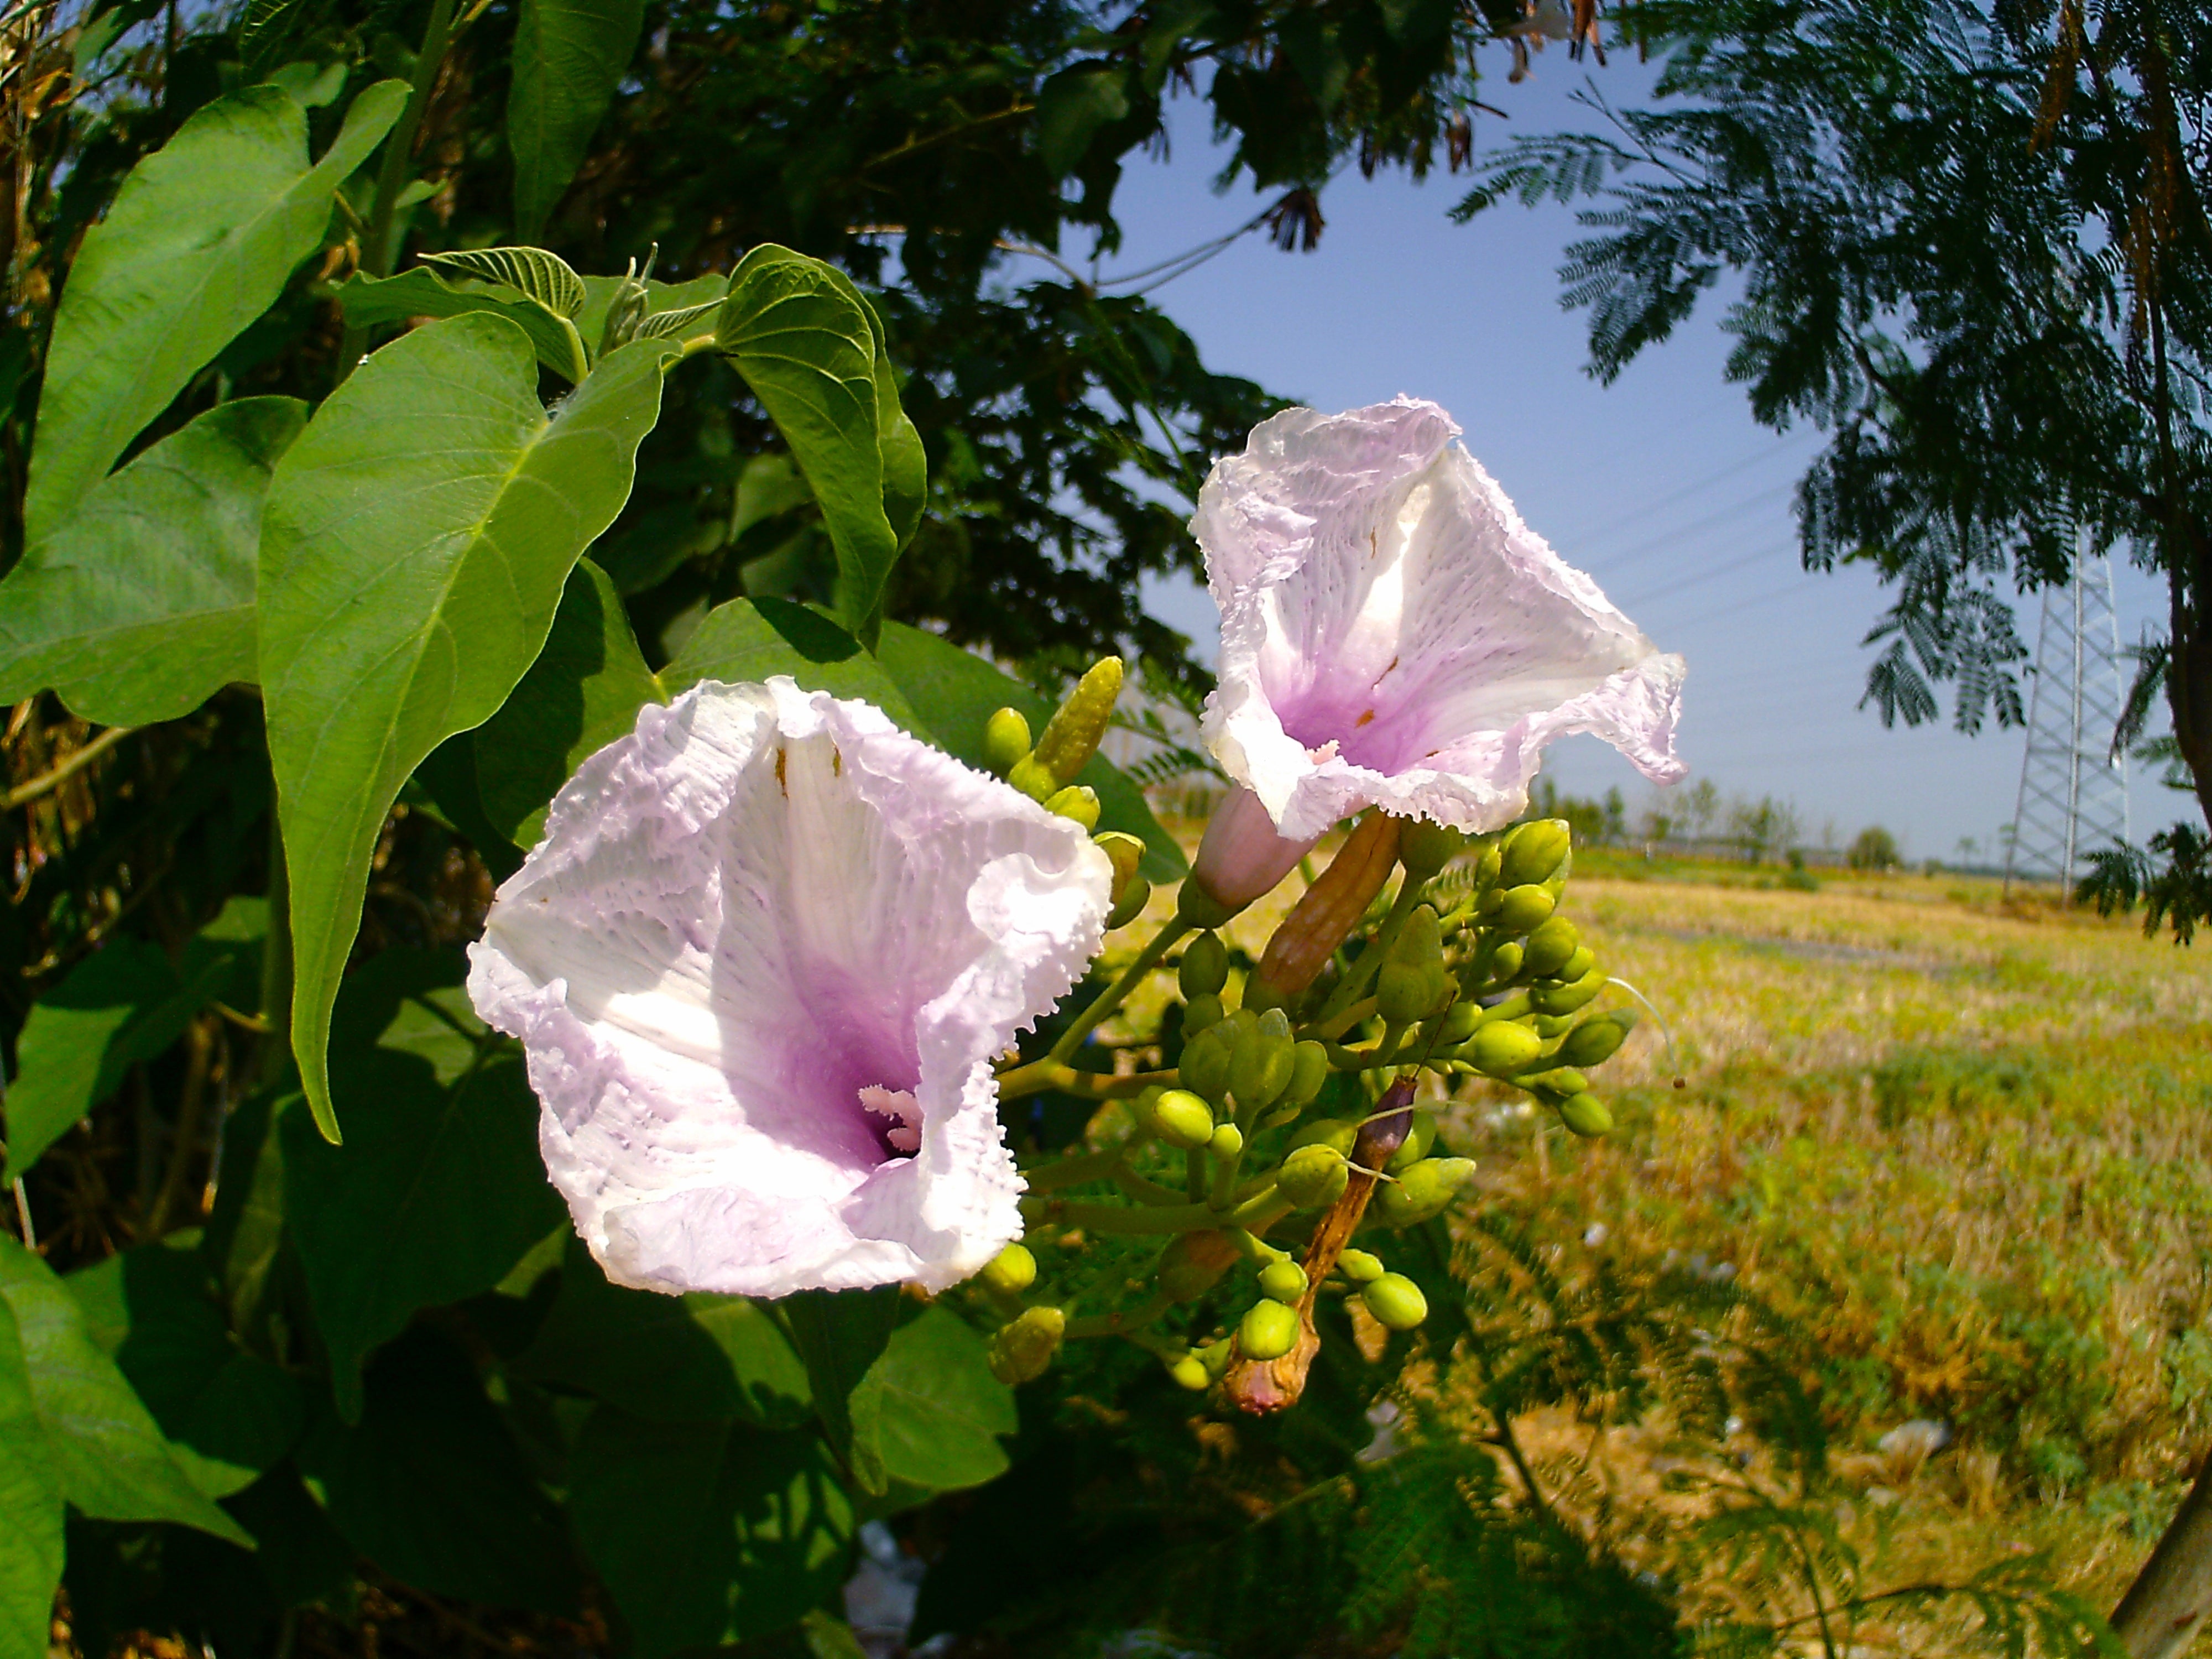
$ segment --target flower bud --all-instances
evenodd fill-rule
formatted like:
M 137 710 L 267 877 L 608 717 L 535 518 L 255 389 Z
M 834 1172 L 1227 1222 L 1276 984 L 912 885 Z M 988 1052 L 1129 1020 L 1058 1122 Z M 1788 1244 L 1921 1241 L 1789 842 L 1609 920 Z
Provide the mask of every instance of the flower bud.
M 1076 822 L 1087 831 L 1097 828 L 1101 806 L 1096 793 L 1086 786 L 1070 785 L 1054 791 L 1043 803 L 1048 811 Z
M 1202 1392 L 1209 1386 L 1212 1380 L 1203 1362 L 1194 1355 L 1185 1353 L 1168 1367 L 1169 1376 L 1178 1386 L 1193 1392 Z
M 1613 1120 L 1608 1109 L 1597 1097 L 1583 1091 L 1553 1100 L 1553 1103 L 1567 1127 L 1579 1137 L 1593 1138 L 1607 1134 L 1613 1127 Z
M 1574 1016 L 1540 1014 L 1532 1017 L 1529 1021 L 1530 1027 L 1540 1038 L 1548 1041 L 1563 1036 L 1573 1028 L 1577 1022 Z
M 1410 1129 L 1415 1080 L 1401 1076 L 1386 1089 L 1373 1114 L 1361 1125 L 1353 1147 L 1352 1161 L 1368 1170 L 1379 1168 L 1398 1150 Z
M 1215 1158 L 1225 1161 L 1239 1157 L 1243 1150 L 1244 1138 L 1242 1131 L 1233 1123 L 1224 1123 L 1214 1129 L 1207 1144 L 1207 1152 Z
M 1187 1001 L 1200 994 L 1219 994 L 1226 984 L 1229 965 L 1227 949 L 1217 933 L 1208 930 L 1199 933 L 1185 948 L 1177 969 L 1178 987 Z
M 1031 738 L 1027 720 L 1018 710 L 1009 707 L 998 709 L 989 718 L 985 730 L 983 757 L 988 769 L 1004 779 L 1017 763 L 1031 751 Z
M 1295 1049 L 1288 1034 L 1287 1022 L 1280 1010 L 1270 1010 L 1254 1030 L 1238 1035 L 1231 1051 L 1229 1088 L 1240 1110 L 1257 1112 L 1273 1103 L 1285 1091 L 1291 1079 L 1295 1064 Z
M 1389 960 L 1424 968 L 1442 960 L 1442 938 L 1437 914 L 1432 907 L 1425 903 L 1416 906 L 1406 917 L 1390 948 Z
M 1523 884 L 1504 890 L 1497 909 L 1483 921 L 1485 926 L 1510 935 L 1524 934 L 1550 916 L 1554 908 L 1554 897 L 1540 884 Z
M 1425 818 L 1403 821 L 1400 832 L 1399 859 L 1410 877 L 1424 881 L 1434 876 L 1464 849 L 1468 840 L 1465 833 Z
M 1366 1286 L 1361 1297 L 1369 1312 L 1386 1328 L 1395 1331 L 1408 1331 L 1417 1328 L 1426 1320 L 1428 1310 L 1424 1294 L 1410 1279 L 1395 1273 L 1386 1273 Z
M 1200 927 L 1217 927 L 1276 886 L 1319 838 L 1292 842 L 1278 836 L 1267 811 L 1250 790 L 1239 786 L 1226 797 L 1209 821 L 1188 877 L 1178 896 L 1178 915 Z
M 1227 1018 L 1221 1018 L 1208 1025 L 1183 1048 L 1177 1069 L 1182 1086 L 1212 1102 L 1224 1099 L 1227 1091 L 1231 1050 Z M 1212 1000 L 1213 1007 L 1218 1007 L 1218 998 Z
M 1036 1262 L 1031 1252 L 1020 1243 L 1007 1244 L 981 1272 L 980 1277 L 990 1289 L 1006 1294 L 1017 1294 L 1029 1288 L 1035 1281 L 1037 1273 Z
M 1100 659 L 1082 678 L 1036 741 L 1034 756 L 1062 785 L 1072 781 L 1092 757 L 1108 724 L 1123 681 L 1123 665 L 1118 657 L 1109 656 Z
M 1048 1369 L 1062 1338 L 1066 1324 L 1065 1315 L 1057 1307 L 1040 1307 L 1026 1310 L 1018 1318 L 1001 1327 L 990 1340 L 987 1352 L 988 1364 L 995 1377 L 1011 1386 L 1034 1380 Z
M 1511 981 L 1520 976 L 1524 962 L 1524 949 L 1520 943 L 1509 940 L 1499 945 L 1491 954 L 1491 972 L 1493 979 L 1499 981 Z
M 1500 841 L 1496 837 L 1486 839 L 1477 857 L 1475 867 L 1476 885 L 1478 891 L 1497 886 L 1499 881 L 1502 866 L 1502 851 Z
M 1387 1023 L 1395 1025 L 1412 1024 L 1422 1018 L 1432 1002 L 1431 980 L 1424 969 L 1405 963 L 1389 960 L 1380 968 L 1376 982 L 1376 1010 Z
M 1556 1055 L 1562 1063 L 1578 1067 L 1590 1067 L 1601 1064 L 1620 1048 L 1628 1032 L 1628 1025 L 1613 1014 L 1593 1016 L 1575 1027 L 1562 1043 Z
M 1168 1090 L 1148 1103 L 1140 1097 L 1139 1112 L 1154 1134 L 1170 1146 L 1184 1150 L 1194 1150 L 1208 1145 L 1216 1128 L 1212 1109 L 1200 1096 L 1187 1089 Z
M 1010 769 L 1006 781 L 1018 791 L 1042 804 L 1062 787 L 1060 781 L 1032 754 L 1023 757 Z
M 1555 975 L 1580 945 L 1579 933 L 1572 922 L 1554 914 L 1533 929 L 1526 941 L 1523 964 L 1532 977 L 1543 978 Z
M 1223 1233 L 1217 1231 L 1201 1231 L 1178 1235 L 1163 1249 L 1157 1263 L 1156 1278 L 1162 1291 L 1176 1302 L 1189 1302 L 1207 1292 L 1241 1257 L 1237 1246 Z
M 1106 918 L 1104 927 L 1109 931 L 1119 928 L 1135 920 L 1149 903 L 1152 890 L 1150 881 L 1141 875 L 1133 875 L 1117 889 L 1114 907 Z
M 1308 1287 L 1307 1277 L 1302 1267 L 1293 1260 L 1285 1257 L 1267 1264 L 1259 1273 L 1259 1284 L 1263 1295 L 1276 1302 L 1295 1304 L 1303 1298 Z
M 1301 1325 L 1296 1310 L 1279 1301 L 1262 1300 L 1248 1310 L 1238 1328 L 1237 1346 L 1245 1358 L 1261 1361 L 1273 1360 L 1290 1352 L 1297 1342 Z
M 1464 1057 L 1481 1073 L 1494 1077 L 1508 1076 L 1536 1060 L 1542 1052 L 1543 1042 L 1527 1026 L 1515 1022 L 1500 1020 L 1482 1026 L 1462 1051 Z
M 1281 1195 L 1300 1209 L 1318 1209 L 1335 1202 L 1348 1185 L 1349 1168 L 1344 1154 L 1328 1144 L 1310 1144 L 1291 1152 L 1276 1174 L 1277 1188 Z
M 1501 859 L 1498 880 L 1506 889 L 1550 880 L 1567 857 L 1572 842 L 1569 825 L 1559 818 L 1524 822 L 1508 833 L 1501 845 Z
M 1482 1011 L 1479 1004 L 1470 1001 L 1457 1001 L 1448 1011 L 1439 1039 L 1445 1046 L 1453 1046 L 1468 1041 L 1477 1030 Z
M 1358 1135 L 1358 1125 L 1351 1120 L 1337 1118 L 1321 1118 L 1305 1125 L 1294 1133 L 1289 1148 L 1293 1152 L 1312 1146 L 1328 1146 L 1345 1158 L 1349 1156 Z
M 1531 988 L 1529 994 L 1531 1006 L 1542 1013 L 1557 1015 L 1574 1013 L 1596 997 L 1609 981 L 1602 969 L 1594 969 L 1579 979 L 1563 984 L 1543 984 Z
M 1411 1121 L 1405 1139 L 1384 1165 L 1385 1172 L 1394 1174 L 1425 1158 L 1435 1139 L 1437 1126 L 1435 1115 L 1425 1109 L 1417 1109 L 1411 1114 Z
M 1444 1209 L 1472 1176 L 1476 1167 L 1473 1160 L 1453 1158 L 1424 1159 L 1404 1169 L 1396 1182 L 1381 1187 L 1375 1200 L 1375 1210 L 1383 1225 L 1397 1228 L 1419 1224 Z
M 1326 1084 L 1332 1069 L 1324 1044 L 1310 1039 L 1298 1042 L 1293 1047 L 1293 1066 L 1291 1081 L 1285 1092 L 1284 1101 L 1293 1107 L 1303 1107 L 1316 1099 Z
M 1337 1265 L 1347 1279 L 1357 1285 L 1369 1284 L 1382 1277 L 1385 1271 L 1384 1264 L 1374 1255 L 1361 1249 L 1346 1248 L 1339 1255 Z
M 1226 1016 L 1220 996 L 1211 992 L 1191 996 L 1186 1006 L 1182 1028 L 1187 1038 L 1194 1036 L 1219 1024 Z
M 1559 969 L 1555 976 L 1566 981 L 1578 979 L 1588 974 L 1595 964 L 1595 957 L 1588 945 L 1579 945 Z
M 1588 1080 L 1580 1071 L 1562 1066 L 1517 1079 L 1524 1085 L 1550 1097 L 1561 1097 L 1586 1091 L 1589 1087 Z
M 1146 849 L 1141 839 L 1125 832 L 1109 830 L 1094 835 L 1094 842 L 1109 857 L 1113 869 L 1115 890 L 1118 892 L 1137 872 Z

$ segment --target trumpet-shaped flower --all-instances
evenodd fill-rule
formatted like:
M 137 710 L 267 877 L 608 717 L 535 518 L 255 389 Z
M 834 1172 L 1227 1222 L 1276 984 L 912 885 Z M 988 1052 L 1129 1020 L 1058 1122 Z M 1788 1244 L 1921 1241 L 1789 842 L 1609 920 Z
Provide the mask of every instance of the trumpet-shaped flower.
M 1256 427 L 1244 453 L 1218 462 L 1202 492 L 1194 528 L 1206 552 L 1209 586 L 1222 613 L 1220 683 L 1207 703 L 1205 733 L 1226 770 L 1259 799 L 1279 835 L 1295 844 L 1369 805 L 1470 830 L 1494 830 L 1521 815 L 1545 744 L 1571 732 L 1599 734 L 1655 781 L 1673 782 L 1685 769 L 1672 752 L 1684 663 L 1657 650 L 1584 574 L 1564 563 L 1522 520 L 1502 489 L 1454 440 L 1459 429 L 1436 404 L 1402 398 L 1330 417 L 1294 408 Z
M 773 679 L 762 686 L 702 683 L 588 759 L 552 805 L 544 840 L 499 892 L 472 957 L 470 994 L 483 1018 L 525 1043 L 547 1169 L 596 1259 L 617 1283 L 664 1291 L 707 1290 L 765 1296 L 911 1280 L 938 1290 L 974 1273 L 1020 1232 L 1019 1178 L 998 1123 L 993 1060 L 1069 988 L 1097 948 L 1110 901 L 1111 864 L 1079 826 L 899 731 L 879 710 Z

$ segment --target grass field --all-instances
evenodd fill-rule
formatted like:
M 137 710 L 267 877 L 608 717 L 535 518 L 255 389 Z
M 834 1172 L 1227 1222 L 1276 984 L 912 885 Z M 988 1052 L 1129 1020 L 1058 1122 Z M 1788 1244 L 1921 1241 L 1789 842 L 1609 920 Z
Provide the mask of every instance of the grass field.
M 1602 854 L 1582 859 L 1566 908 L 1613 972 L 1650 996 L 1674 1039 L 1649 1018 L 1601 1079 L 1620 1124 L 1608 1140 L 1580 1144 L 1488 1085 L 1455 1101 L 1448 1121 L 1455 1146 L 1481 1161 L 1482 1205 L 1531 1231 L 1544 1263 L 1564 1281 L 1668 1273 L 1733 1285 L 1774 1316 L 1765 1334 L 1811 1382 L 1834 1452 L 1824 1503 L 1861 1589 L 1973 1572 L 2042 1551 L 2061 1583 L 2106 1607 L 2146 1554 L 2212 1434 L 2212 953 L 2145 939 L 2134 923 L 2061 909 L 2047 895 L 2002 904 L 1995 883 L 1948 876 L 1830 878 L 1807 892 L 1737 869 L 1657 868 Z M 1663 1410 L 1628 1425 L 1554 1408 L 1516 1425 L 1553 1498 L 1630 1558 L 1663 1566 L 1693 1608 L 1740 1601 L 1741 1574 L 1668 1556 L 1665 1540 L 1681 1505 L 1682 1439 Z M 1273 917 L 1245 917 L 1237 938 L 1256 951 Z M 1942 1425 L 1899 1438 L 1882 1436 L 1912 1420 Z

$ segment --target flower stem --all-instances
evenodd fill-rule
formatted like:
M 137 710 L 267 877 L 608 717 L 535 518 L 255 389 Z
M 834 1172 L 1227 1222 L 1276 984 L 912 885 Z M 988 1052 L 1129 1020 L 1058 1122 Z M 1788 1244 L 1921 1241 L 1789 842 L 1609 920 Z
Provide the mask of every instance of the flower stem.
M 1049 1054 L 1049 1060 L 1064 1065 L 1099 1024 L 1113 1013 L 1172 947 L 1192 927 L 1177 915 L 1169 920 L 1111 986 L 1103 992 L 1062 1034 Z
M 1018 1098 L 1048 1090 L 1056 1090 L 1087 1099 L 1104 1100 L 1133 1097 L 1155 1085 L 1173 1088 L 1179 1083 L 1179 1073 L 1175 1068 L 1119 1076 L 1080 1072 L 1048 1058 L 1020 1066 L 999 1077 L 1001 1100 Z
M 1118 1147 L 1101 1152 L 1058 1159 L 1022 1172 L 1029 1193 L 1035 1194 L 1092 1182 L 1111 1180 L 1121 1165 L 1122 1153 Z
M 1158 1320 L 1175 1305 L 1174 1298 L 1163 1292 L 1135 1308 L 1073 1320 L 1066 1325 L 1062 1336 L 1068 1340 L 1127 1334 Z
M 1022 1201 L 1023 1217 L 1030 1224 L 1054 1224 L 1114 1235 L 1170 1235 L 1239 1226 L 1256 1232 L 1273 1224 L 1294 1207 L 1271 1182 L 1250 1198 L 1225 1210 L 1201 1202 L 1133 1208 L 1124 1206 L 1025 1196 Z

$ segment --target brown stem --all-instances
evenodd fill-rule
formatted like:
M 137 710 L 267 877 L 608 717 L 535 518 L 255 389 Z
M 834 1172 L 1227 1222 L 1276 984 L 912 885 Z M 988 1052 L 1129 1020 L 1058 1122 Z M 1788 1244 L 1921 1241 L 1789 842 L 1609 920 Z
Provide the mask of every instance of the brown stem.
M 205 1018 L 195 1018 L 186 1029 L 186 1070 L 167 1164 L 161 1185 L 142 1232 L 142 1238 L 159 1238 L 168 1230 L 185 1191 L 190 1166 L 197 1152 L 216 1043 L 214 1028 Z

